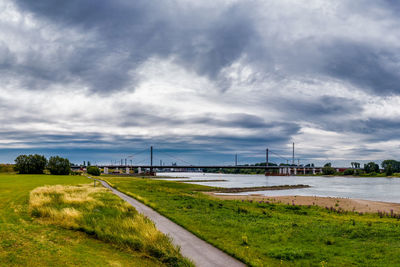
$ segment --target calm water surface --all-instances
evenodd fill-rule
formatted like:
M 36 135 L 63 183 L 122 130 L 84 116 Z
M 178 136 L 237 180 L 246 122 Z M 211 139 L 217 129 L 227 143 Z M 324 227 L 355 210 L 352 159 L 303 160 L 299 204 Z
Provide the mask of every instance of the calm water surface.
M 183 177 L 187 178 L 178 178 L 173 180 L 186 180 L 190 179 L 197 180 L 204 180 L 204 182 L 192 182 L 195 184 L 230 188 L 235 187 L 245 187 L 266 186 L 287 185 L 306 184 L 311 186 L 311 188 L 285 190 L 265 191 L 235 193 L 236 195 L 261 194 L 268 196 L 298 195 L 303 196 L 318 196 L 351 198 L 400 203 L 400 178 L 357 178 L 335 177 L 296 176 L 275 176 L 253 175 L 196 173 L 159 173 L 160 176 Z M 219 179 L 228 180 L 223 182 L 207 182 L 207 180 L 214 180 Z

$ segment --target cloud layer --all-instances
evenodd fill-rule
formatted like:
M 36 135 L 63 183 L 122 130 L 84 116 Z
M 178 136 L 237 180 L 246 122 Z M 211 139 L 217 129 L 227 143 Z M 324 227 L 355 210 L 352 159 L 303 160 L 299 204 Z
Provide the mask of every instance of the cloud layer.
M 106 162 L 126 157 L 151 145 L 157 147 L 160 153 L 166 152 L 195 163 L 229 163 L 236 152 L 246 162 L 262 162 L 266 146 L 280 155 L 273 160 L 280 162 L 290 155 L 291 142 L 296 142 L 296 155 L 302 163 L 334 161 L 344 164 L 348 161 L 399 158 L 400 53 L 399 8 L 395 1 L 293 1 L 239 1 L 231 0 L 191 2 L 178 0 L 162 1 L 95 1 L 91 0 L 51 1 L 4 0 L 0 4 L 0 122 L 1 161 L 12 161 L 15 155 L 24 151 L 34 151 L 50 154 L 59 153 L 78 161 L 85 159 Z M 174 161 L 158 154 L 161 161 Z M 147 159 L 140 155 L 138 161 Z

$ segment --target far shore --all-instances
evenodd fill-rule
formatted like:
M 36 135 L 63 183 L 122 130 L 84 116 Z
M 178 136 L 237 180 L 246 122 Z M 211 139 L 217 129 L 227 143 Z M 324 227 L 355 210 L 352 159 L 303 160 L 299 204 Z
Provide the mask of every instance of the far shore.
M 367 213 L 375 213 L 382 212 L 389 213 L 393 212 L 397 214 L 400 213 L 400 203 L 394 203 L 386 202 L 344 198 L 328 197 L 306 196 L 266 196 L 257 194 L 245 195 L 219 195 L 214 192 L 206 192 L 205 194 L 215 197 L 219 199 L 232 200 L 243 200 L 250 201 L 248 200 L 259 201 L 267 201 L 273 203 L 281 203 L 291 205 L 298 205 L 311 206 L 313 205 L 323 207 L 339 209 L 339 208 L 346 211 L 351 211 Z

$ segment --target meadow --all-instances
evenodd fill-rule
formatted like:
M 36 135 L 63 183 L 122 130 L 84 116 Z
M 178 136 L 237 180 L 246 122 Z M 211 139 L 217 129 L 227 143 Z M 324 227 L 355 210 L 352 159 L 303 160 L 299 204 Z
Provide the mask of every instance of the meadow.
M 116 188 L 136 198 L 192 232 L 198 236 L 251 266 L 357 266 L 400 266 L 400 223 L 398 219 L 372 214 L 345 212 L 313 206 L 302 206 L 278 204 L 264 202 L 229 200 L 220 200 L 201 193 L 213 189 L 204 186 L 152 179 L 107 177 L 106 181 Z
M 93 183 L 86 185 L 90 180 L 82 176 L 23 175 L 9 174 L 0 174 L 0 266 L 101 266 L 192 266 L 191 262 L 180 255 L 178 249 L 171 244 L 169 239 L 156 230 L 153 223 L 139 214 L 134 209 L 102 187 L 93 188 Z

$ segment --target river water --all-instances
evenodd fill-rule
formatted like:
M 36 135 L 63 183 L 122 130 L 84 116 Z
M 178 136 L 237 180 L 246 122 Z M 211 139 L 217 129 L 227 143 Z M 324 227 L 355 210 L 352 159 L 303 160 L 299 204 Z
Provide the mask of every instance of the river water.
M 262 194 L 268 196 L 281 196 L 288 195 L 311 196 L 336 197 L 362 199 L 378 201 L 393 202 L 400 203 L 400 178 L 376 178 L 372 177 L 364 178 L 336 177 L 306 176 L 273 176 L 255 175 L 196 173 L 186 173 L 172 172 L 170 173 L 159 173 L 160 176 L 183 177 L 172 180 L 204 180 L 204 182 L 192 182 L 195 184 L 229 188 L 236 187 L 245 187 L 268 186 L 305 184 L 312 186 L 309 188 L 282 190 L 261 191 L 251 192 L 235 193 L 235 195 Z M 207 180 L 227 180 L 218 182 L 207 182 Z

